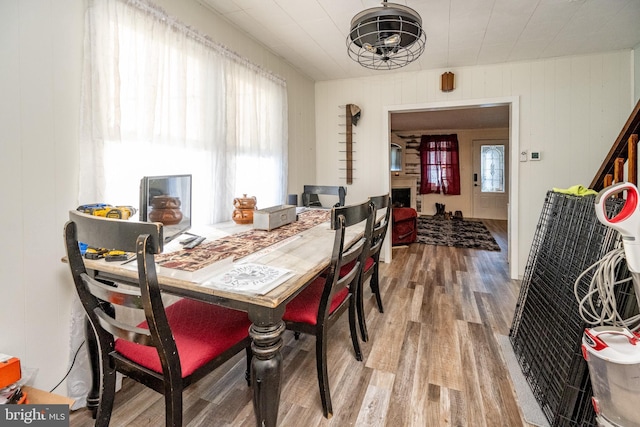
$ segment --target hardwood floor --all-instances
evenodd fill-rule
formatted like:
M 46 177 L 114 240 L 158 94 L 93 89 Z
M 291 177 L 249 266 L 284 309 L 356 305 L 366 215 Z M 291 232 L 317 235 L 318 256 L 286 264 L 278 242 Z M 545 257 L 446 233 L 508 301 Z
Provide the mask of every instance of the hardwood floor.
M 381 284 L 385 313 L 379 313 L 368 287 L 366 293 L 366 310 L 370 341 L 362 344 L 364 362 L 356 361 L 350 341 L 346 314 L 331 330 L 328 348 L 329 372 L 334 412 L 330 420 L 323 418 L 316 376 L 313 337 L 303 336 L 297 341 L 286 331 L 283 352 L 283 384 L 278 421 L 281 426 L 486 426 L 529 426 L 523 420 L 496 336 L 508 334 L 519 290 L 519 281 L 509 280 L 507 258 L 507 221 L 484 221 L 502 248 L 501 252 L 495 252 L 415 244 L 393 250 L 393 262 L 380 266 Z M 205 379 L 184 392 L 184 426 L 255 426 L 251 393 L 244 380 L 244 355 L 239 355 Z M 158 426 L 164 424 L 164 404 L 162 396 L 125 378 L 122 390 L 117 394 L 111 426 Z M 71 414 L 71 426 L 89 426 L 94 424 L 87 410 L 81 409 Z

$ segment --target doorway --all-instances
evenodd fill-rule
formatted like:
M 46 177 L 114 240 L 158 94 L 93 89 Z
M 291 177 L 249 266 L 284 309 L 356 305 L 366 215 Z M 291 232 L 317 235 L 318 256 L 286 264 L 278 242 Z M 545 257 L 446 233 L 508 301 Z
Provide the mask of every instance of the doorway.
M 519 151 L 519 97 L 502 97 L 500 98 L 492 98 L 472 100 L 460 100 L 432 103 L 387 106 L 383 108 L 383 146 L 389 147 L 391 142 L 391 115 L 395 113 L 412 112 L 438 112 L 455 109 L 467 109 L 503 105 L 509 107 L 509 138 L 507 159 L 508 171 L 506 176 L 507 186 L 506 194 L 508 201 L 507 217 L 508 225 L 508 252 L 507 257 L 510 267 L 510 278 L 519 279 L 520 271 L 518 228 L 519 224 L 518 217 L 518 210 L 519 206 L 517 194 L 518 185 L 519 165 L 517 155 Z M 385 261 L 390 262 L 392 257 L 391 244 L 390 238 L 385 244 L 383 255 Z M 391 189 L 391 178 L 389 174 L 389 152 L 387 147 L 387 154 L 384 173 L 389 177 L 388 189 Z

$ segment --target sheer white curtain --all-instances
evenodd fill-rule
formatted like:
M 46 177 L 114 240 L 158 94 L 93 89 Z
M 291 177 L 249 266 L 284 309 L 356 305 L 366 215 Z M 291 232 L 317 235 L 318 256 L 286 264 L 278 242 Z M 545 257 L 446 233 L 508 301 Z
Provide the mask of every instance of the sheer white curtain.
M 138 184 L 142 176 L 187 173 L 193 174 L 193 222 L 197 224 L 230 220 L 233 209 L 232 199 L 246 193 L 257 197 L 259 206 L 265 207 L 283 203 L 286 197 L 287 169 L 287 109 L 286 86 L 282 80 L 218 45 L 168 16 L 161 10 L 143 0 L 90 0 L 86 18 L 85 61 L 83 88 L 82 132 L 80 152 L 80 203 L 100 202 L 138 206 Z
M 79 203 L 99 203 L 139 206 L 139 181 L 144 175 L 193 174 L 192 220 L 195 225 L 231 220 L 233 199 L 246 193 L 257 198 L 259 208 L 285 203 L 287 178 L 287 103 L 286 86 L 283 80 L 219 45 L 179 22 L 145 0 L 88 0 L 85 28 L 80 147 L 80 184 Z M 67 382 L 69 395 L 77 400 L 76 408 L 85 405 L 89 379 L 86 356 L 83 347 Z M 78 301 L 72 317 L 71 358 L 83 341 L 84 314 Z

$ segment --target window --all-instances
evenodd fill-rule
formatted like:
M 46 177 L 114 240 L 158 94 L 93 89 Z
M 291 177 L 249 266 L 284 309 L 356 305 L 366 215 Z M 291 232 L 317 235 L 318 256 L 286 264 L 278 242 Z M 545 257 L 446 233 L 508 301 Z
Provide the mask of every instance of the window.
M 85 63 L 83 77 L 80 153 L 80 203 L 98 202 L 137 205 L 140 177 L 152 175 L 189 174 L 193 176 L 193 218 L 196 225 L 231 220 L 233 198 L 246 193 L 256 197 L 263 207 L 284 203 L 286 196 L 287 174 L 287 97 L 285 81 L 220 46 L 171 17 L 147 0 L 89 0 L 85 32 Z
M 505 190 L 505 147 L 502 145 L 481 145 L 481 192 L 486 193 L 503 193 Z
M 449 135 L 422 135 L 420 147 L 421 178 L 420 189 L 420 194 L 440 193 L 451 195 L 460 195 L 460 189 L 459 162 L 458 142 L 456 133 Z
M 402 171 L 402 149 L 400 145 L 393 143 L 392 142 L 390 150 L 390 171 L 395 172 Z

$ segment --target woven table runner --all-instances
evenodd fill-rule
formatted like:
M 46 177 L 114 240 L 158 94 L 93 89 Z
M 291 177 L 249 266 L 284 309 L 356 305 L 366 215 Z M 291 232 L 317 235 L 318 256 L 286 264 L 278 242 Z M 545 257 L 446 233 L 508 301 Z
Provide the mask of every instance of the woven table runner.
M 329 220 L 331 210 L 314 210 L 299 213 L 297 221 L 291 223 L 270 231 L 260 230 L 251 230 L 203 243 L 193 249 L 184 249 L 174 252 L 156 255 L 155 259 L 157 263 L 163 267 L 193 272 L 208 266 L 213 263 L 232 256 L 238 259 L 259 251 Z

